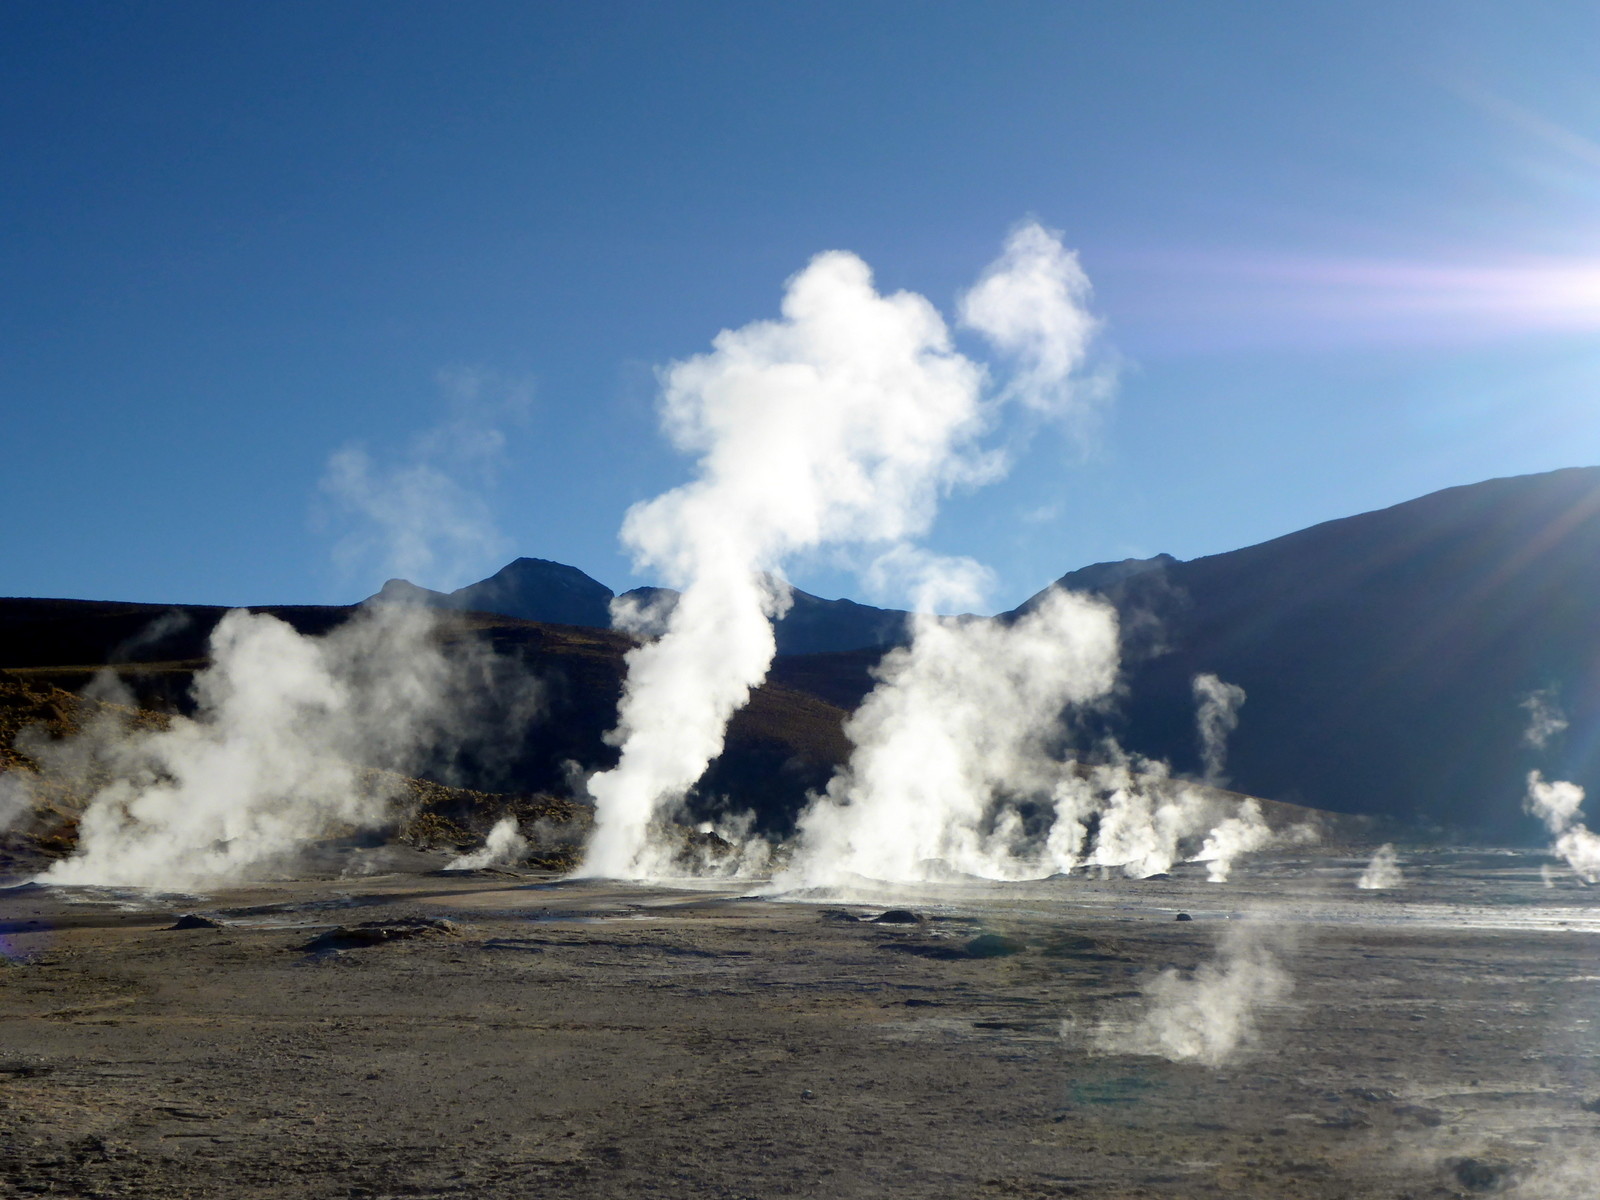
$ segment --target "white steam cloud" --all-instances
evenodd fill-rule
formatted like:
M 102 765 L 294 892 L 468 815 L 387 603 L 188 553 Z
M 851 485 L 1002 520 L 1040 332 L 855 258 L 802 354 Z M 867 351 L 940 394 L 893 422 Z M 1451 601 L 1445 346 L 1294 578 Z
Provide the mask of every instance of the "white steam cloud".
M 1253 798 L 1248 798 L 1240 804 L 1237 812 L 1221 821 L 1208 835 L 1200 850 L 1191 861 L 1209 863 L 1208 881 L 1216 883 L 1226 882 L 1230 876 L 1235 860 L 1241 856 L 1264 848 L 1272 842 L 1273 835 L 1265 820 L 1258 801 Z
M 1040 604 L 1013 624 L 918 615 L 912 645 L 889 652 L 876 671 L 880 682 L 845 726 L 855 748 L 850 764 L 800 818 L 796 858 L 780 882 L 787 886 L 829 886 L 852 874 L 890 882 L 926 879 L 931 871 L 952 870 L 994 878 L 1029 877 L 1072 869 L 1083 834 L 1072 789 L 1057 790 L 1064 767 L 1048 753 L 1064 708 L 1104 697 L 1116 680 L 1118 649 L 1115 611 L 1101 601 L 1055 589 Z M 1015 802 L 1043 799 L 1055 814 L 1045 827 L 1029 831 Z
M 1403 876 L 1395 849 L 1391 843 L 1380 846 L 1357 881 L 1357 887 L 1363 890 L 1383 890 L 1397 888 L 1403 886 Z
M 866 263 L 846 252 L 820 254 L 788 284 L 780 317 L 719 334 L 711 352 L 671 366 L 663 375 L 662 420 L 675 447 L 698 456 L 695 480 L 630 510 L 621 533 L 640 567 L 653 567 L 682 592 L 659 638 L 632 651 L 614 741 L 622 748 L 618 766 L 589 780 L 597 817 L 582 873 L 618 877 L 645 877 L 669 870 L 670 852 L 651 836 L 721 750 L 728 720 L 765 676 L 774 652 L 772 622 L 788 608 L 788 590 L 776 574 L 793 554 L 828 544 L 895 544 L 920 535 L 930 525 L 941 489 L 994 476 L 1000 460 L 978 452 L 974 442 L 990 421 L 985 368 L 954 351 L 946 323 L 928 301 L 911 293 L 878 294 Z M 1063 403 L 1093 324 L 1080 307 L 1087 288 L 1075 261 L 1049 232 L 1032 224 L 1018 231 L 968 303 L 975 326 L 1018 359 L 1023 401 Z M 1043 294 L 1047 308 L 1025 318 L 1027 297 Z
M 1581 786 L 1567 781 L 1546 781 L 1537 769 L 1528 774 L 1528 788 L 1524 803 L 1525 810 L 1542 820 L 1555 838 L 1551 851 L 1564 859 L 1575 874 L 1589 883 L 1600 882 L 1600 836 L 1590 831 L 1580 819 L 1585 792 Z
M 1222 681 L 1216 674 L 1202 673 L 1194 677 L 1192 685 L 1197 707 L 1197 723 L 1205 781 L 1220 787 L 1225 781 L 1224 770 L 1228 738 L 1238 725 L 1238 710 L 1247 697 L 1244 688 Z
M 1529 723 L 1524 732 L 1524 740 L 1527 745 L 1540 750 L 1545 749 L 1551 740 L 1567 728 L 1569 723 L 1555 698 L 1553 689 L 1543 689 L 1529 694 L 1519 705 L 1529 713 Z
M 1142 995 L 1102 1021 L 1091 1033 L 1091 1045 L 1101 1053 L 1157 1056 L 1176 1062 L 1192 1061 L 1217 1068 L 1259 1042 L 1258 1017 L 1264 1008 L 1285 1001 L 1292 989 L 1292 981 L 1252 923 L 1230 927 L 1220 941 L 1216 956 L 1187 975 L 1170 967 L 1142 986 Z
M 961 323 L 982 333 L 998 350 L 1014 359 L 1018 366 L 1007 391 L 1030 409 L 1058 416 L 1098 393 L 1076 377 L 1100 324 L 1087 308 L 1092 286 L 1075 253 L 1065 249 L 1057 235 L 1035 222 L 1026 222 L 1009 237 L 1000 258 L 987 269 L 977 285 L 964 296 L 960 308 Z
M 497 821 L 488 834 L 484 846 L 477 851 L 457 857 L 446 864 L 444 870 L 472 870 L 515 865 L 525 857 L 529 848 L 529 842 L 520 832 L 516 818 L 512 816 L 506 816 Z
M 1267 846 L 1275 838 L 1254 798 L 1236 804 L 1207 787 L 1172 780 L 1167 764 L 1115 753 L 1109 763 L 1079 770 L 1067 783 L 1081 817 L 1095 816 L 1099 828 L 1084 864 L 1141 879 L 1166 872 L 1185 855 L 1184 846 L 1205 833 L 1204 843 L 1187 861 L 1206 861 L 1210 882 L 1226 882 L 1238 856 Z
M 195 678 L 196 716 L 173 718 L 166 729 L 127 729 L 108 717 L 76 738 L 56 743 L 42 738 L 23 748 L 49 773 L 69 781 L 110 780 L 96 788 L 82 816 L 76 854 L 53 865 L 40 879 L 55 883 L 184 888 L 246 878 L 282 867 L 309 842 L 385 823 L 405 772 L 430 747 L 447 740 L 483 679 L 483 665 L 464 647 L 447 660 L 436 636 L 436 616 L 429 609 L 375 604 L 321 638 L 304 636 L 273 616 L 234 610 L 221 619 L 209 640 L 212 665 Z
M 401 460 L 383 465 L 362 445 L 346 446 L 329 457 L 320 487 L 337 509 L 336 523 L 347 526 L 334 547 L 335 562 L 345 574 L 353 576 L 377 569 L 429 587 L 453 586 L 506 552 L 507 544 L 484 497 L 493 486 L 503 463 L 506 436 L 500 425 L 518 417 L 529 401 L 527 388 L 502 386 L 477 372 L 462 370 L 440 374 L 450 411 L 445 421 L 413 438 Z
M 1166 764 L 1128 756 L 1109 743 L 1098 750 L 1109 760 L 1088 765 L 1062 752 L 1074 709 L 1098 703 L 1109 693 L 1117 677 L 1118 655 L 1115 610 L 1095 599 L 1053 589 L 1036 608 L 1013 623 L 918 616 L 912 645 L 888 653 L 877 670 L 879 682 L 845 727 L 855 747 L 849 764 L 801 816 L 791 859 L 773 883 L 776 888 L 848 888 L 861 879 L 902 884 L 937 879 L 952 872 L 1005 880 L 1041 878 L 1087 866 L 1140 878 L 1166 872 L 1181 858 L 1208 863 L 1210 880 L 1225 882 L 1239 856 L 1264 847 L 1275 838 L 1256 800 L 1235 803 L 1212 789 L 1172 779 Z

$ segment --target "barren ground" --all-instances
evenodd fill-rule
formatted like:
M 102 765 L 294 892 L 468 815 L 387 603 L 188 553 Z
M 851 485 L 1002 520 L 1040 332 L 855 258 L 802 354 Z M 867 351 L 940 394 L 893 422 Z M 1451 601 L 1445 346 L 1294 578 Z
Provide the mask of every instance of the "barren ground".
M 289 1198 L 354 1197 L 1273 1197 L 1591 1196 L 1600 1131 L 1600 924 L 1573 884 L 1546 892 L 1530 862 L 1441 864 L 1400 893 L 1357 893 L 1348 862 L 1211 886 L 1195 878 L 946 890 L 899 902 L 928 919 L 910 926 L 858 921 L 900 904 L 797 903 L 533 876 L 394 874 L 359 880 L 282 882 L 187 899 L 22 887 L 0 894 L 0 1195 Z M 1257 912 L 1295 991 L 1262 1013 L 1258 1045 L 1219 1068 L 1094 1050 L 1084 1032 L 1120 1011 L 1160 967 L 1191 968 L 1212 956 L 1219 933 L 1247 909 Z M 301 948 L 336 924 L 447 919 L 416 936 L 318 951 Z M 980 958 L 965 949 L 983 931 L 1020 941 L 1021 952 Z M 217 920 L 220 928 L 166 929 L 188 911 Z

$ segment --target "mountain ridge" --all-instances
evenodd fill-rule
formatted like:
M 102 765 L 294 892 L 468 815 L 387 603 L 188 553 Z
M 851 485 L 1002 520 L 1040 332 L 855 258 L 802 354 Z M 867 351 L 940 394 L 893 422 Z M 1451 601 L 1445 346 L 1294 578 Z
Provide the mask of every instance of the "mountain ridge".
M 611 603 L 615 600 L 631 601 L 664 616 L 675 602 L 677 593 L 668 588 L 645 585 L 619 595 L 577 568 L 550 560 L 521 557 L 482 581 L 443 594 L 400 579 L 391 579 L 365 602 L 419 603 L 442 609 L 486 612 L 528 620 L 597 628 L 612 628 Z M 792 587 L 790 608 L 773 626 L 779 654 L 800 654 L 891 647 L 908 639 L 910 614 L 900 610 L 882 609 L 845 599 L 828 600 Z
M 1208 672 L 1244 689 L 1246 699 L 1228 749 L 1227 773 L 1238 791 L 1331 811 L 1417 819 L 1435 828 L 1531 841 L 1540 831 L 1520 808 L 1529 770 L 1600 792 L 1600 467 L 1581 467 L 1447 488 L 1389 507 L 1326 522 L 1232 551 L 1181 561 L 1169 555 L 1086 565 L 1061 577 L 1057 584 L 1100 595 L 1118 610 L 1123 633 L 1122 675 L 1111 704 L 1082 718 L 1085 745 L 1109 736 L 1129 751 L 1168 761 L 1179 773 L 1200 774 L 1193 680 Z M 756 800 L 776 822 L 846 754 L 842 722 L 874 684 L 877 665 L 907 614 L 799 593 L 769 679 L 773 697 L 731 734 L 731 765 L 715 766 L 701 790 Z M 539 779 L 555 779 L 560 755 L 591 768 L 608 764 L 603 735 L 613 719 L 629 637 L 590 625 L 493 614 L 469 606 L 516 601 L 522 584 L 549 584 L 550 612 L 609 623 L 610 590 L 576 569 L 544 560 L 520 559 L 483 581 L 446 595 L 392 580 L 378 597 L 458 609 L 461 625 L 558 679 L 584 731 L 550 730 L 528 752 L 526 769 Z M 183 706 L 187 681 L 205 658 L 207 635 L 226 608 L 21 598 L 0 601 L 0 666 L 82 683 L 101 665 L 119 663 L 161 707 Z M 348 619 L 354 606 L 254 606 L 312 634 Z M 1568 726 L 1541 749 L 1528 743 L 1526 702 L 1535 692 L 1562 711 Z M 1037 603 L 1042 592 L 996 618 L 1011 621 Z M 827 649 L 866 630 L 862 645 Z

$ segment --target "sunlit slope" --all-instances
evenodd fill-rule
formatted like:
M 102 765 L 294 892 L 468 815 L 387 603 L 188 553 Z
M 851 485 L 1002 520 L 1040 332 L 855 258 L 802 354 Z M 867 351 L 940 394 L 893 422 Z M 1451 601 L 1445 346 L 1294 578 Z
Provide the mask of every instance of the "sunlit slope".
M 1387 509 L 1329 522 L 1252 547 L 1182 563 L 1169 558 L 1094 567 L 1063 577 L 1062 584 L 1105 593 L 1122 611 L 1131 642 L 1125 658 L 1127 698 L 1114 727 L 1131 748 L 1170 759 L 1179 770 L 1197 766 L 1191 677 L 1212 671 L 1248 693 L 1227 757 L 1233 787 L 1252 793 L 1339 811 L 1412 817 L 1504 835 L 1534 833 L 1518 807 L 1530 768 L 1600 789 L 1600 467 L 1496 480 L 1442 491 Z M 1526 739 L 1530 713 L 1521 703 L 1538 690 L 1558 705 L 1571 725 L 1540 750 Z

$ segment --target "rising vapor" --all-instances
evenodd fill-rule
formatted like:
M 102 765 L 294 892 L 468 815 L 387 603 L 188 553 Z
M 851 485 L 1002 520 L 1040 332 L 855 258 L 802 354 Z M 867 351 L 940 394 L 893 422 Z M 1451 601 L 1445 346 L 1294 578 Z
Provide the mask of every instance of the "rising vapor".
M 1118 649 L 1116 613 L 1104 602 L 1053 589 L 1038 606 L 1013 624 L 918 615 L 912 645 L 889 652 L 877 669 L 879 684 L 846 724 L 855 749 L 848 765 L 801 817 L 795 858 L 778 885 L 796 887 L 832 886 L 853 875 L 891 882 L 917 881 L 950 870 L 992 878 L 1027 878 L 1073 869 L 1083 834 L 1073 789 L 1065 785 L 1065 768 L 1051 753 L 1064 708 L 1103 698 L 1117 679 Z M 1047 809 L 1049 818 L 1030 831 L 1017 802 Z
M 1528 774 L 1528 788 L 1524 803 L 1525 810 L 1542 820 L 1555 839 L 1552 852 L 1565 860 L 1576 875 L 1590 883 L 1600 882 L 1600 836 L 1590 831 L 1580 819 L 1585 790 L 1578 784 L 1562 780 L 1546 781 L 1540 771 L 1534 770 Z
M 1553 689 L 1541 689 L 1531 693 L 1518 705 L 1529 713 L 1528 724 L 1524 732 L 1524 743 L 1540 751 L 1546 749 L 1551 740 L 1568 728 L 1569 723 L 1557 701 Z
M 652 837 L 722 748 L 728 720 L 765 676 L 774 652 L 772 621 L 786 611 L 790 594 L 779 573 L 791 555 L 827 544 L 895 546 L 927 531 L 944 488 L 990 478 L 1002 464 L 976 444 L 1008 394 L 1037 407 L 1066 405 L 1072 371 L 1082 360 L 1095 324 L 1083 308 L 1088 281 L 1054 234 L 1030 223 L 1015 233 L 963 307 L 969 322 L 1015 362 L 1015 384 L 996 392 L 984 367 L 955 351 L 945 321 L 926 299 L 910 293 L 878 294 L 866 263 L 846 252 L 822 253 L 788 283 L 780 318 L 721 333 L 709 353 L 673 365 L 663 373 L 662 424 L 674 446 L 698 457 L 694 480 L 630 510 L 621 533 L 639 568 L 653 568 L 681 593 L 659 636 L 632 651 L 614 739 L 621 752 L 617 767 L 590 778 L 596 828 L 580 873 L 614 877 L 645 877 L 670 871 L 671 850 Z
M 53 883 L 185 888 L 242 880 L 287 867 L 294 856 L 317 840 L 383 824 L 391 818 L 404 772 L 481 719 L 472 701 L 493 676 L 487 660 L 468 646 L 447 657 L 439 641 L 436 613 L 404 605 L 370 605 L 323 637 L 304 636 L 273 616 L 234 610 L 222 618 L 210 637 L 211 666 L 195 677 L 195 717 L 173 717 L 165 729 L 129 728 L 108 715 L 73 739 L 57 743 L 41 737 L 21 747 L 50 775 L 90 794 L 74 856 L 53 864 L 40 879 Z
M 320 485 L 333 510 L 327 514 L 341 531 L 334 547 L 334 560 L 344 574 L 354 577 L 376 568 L 429 587 L 455 586 L 504 553 L 507 543 L 484 496 L 501 472 L 507 439 L 502 425 L 516 418 L 529 401 L 526 387 L 504 385 L 473 371 L 455 370 L 439 375 L 449 409 L 445 420 L 411 438 L 404 453 L 384 462 L 362 444 L 347 445 L 329 456 Z
M 1119 651 L 1115 611 L 1102 601 L 1054 589 L 1017 622 L 918 616 L 911 646 L 891 651 L 877 668 L 878 684 L 845 726 L 854 748 L 850 762 L 802 814 L 789 863 L 774 881 L 775 888 L 849 888 L 863 879 L 891 883 L 923 882 L 954 873 L 1003 880 L 1041 878 L 1086 866 L 1142 878 L 1168 871 L 1181 859 L 1206 863 L 1210 882 L 1226 882 L 1238 857 L 1269 845 L 1275 839 L 1257 800 L 1228 800 L 1214 788 L 1173 779 L 1166 764 L 1126 754 L 1111 741 L 1093 747 L 1097 762 L 1082 761 L 1070 751 L 1072 715 L 1106 701 L 1118 677 Z
M 1403 886 L 1404 878 L 1394 846 L 1386 843 L 1380 846 L 1357 881 L 1357 887 L 1363 890 L 1384 890 Z
M 1246 698 L 1245 690 L 1237 685 L 1225 682 L 1212 672 L 1194 676 L 1192 687 L 1197 706 L 1197 723 L 1205 782 L 1220 787 L 1227 781 L 1224 772 L 1228 738 L 1237 727 L 1239 719 L 1238 710 Z
M 1100 323 L 1087 308 L 1092 286 L 1075 253 L 1067 250 L 1056 235 L 1034 222 L 1027 222 L 1010 235 L 1000 258 L 985 271 L 977 285 L 963 297 L 960 307 L 961 323 L 978 331 L 1016 365 L 1006 392 L 1034 411 L 1059 417 L 1103 395 L 1102 387 L 1085 385 L 1078 375 Z
M 506 816 L 497 821 L 487 835 L 485 845 L 478 850 L 457 857 L 446 864 L 444 870 L 474 870 L 515 865 L 525 857 L 529 848 L 529 840 L 521 833 L 515 816 Z
M 1092 1033 L 1091 1044 L 1101 1053 L 1159 1056 L 1175 1062 L 1194 1061 L 1212 1067 L 1221 1066 L 1259 1041 L 1259 1012 L 1288 998 L 1293 983 L 1253 923 L 1231 926 L 1219 941 L 1215 959 L 1202 963 L 1188 976 L 1171 967 L 1144 984 L 1139 998 L 1126 1003 L 1099 1023 Z

